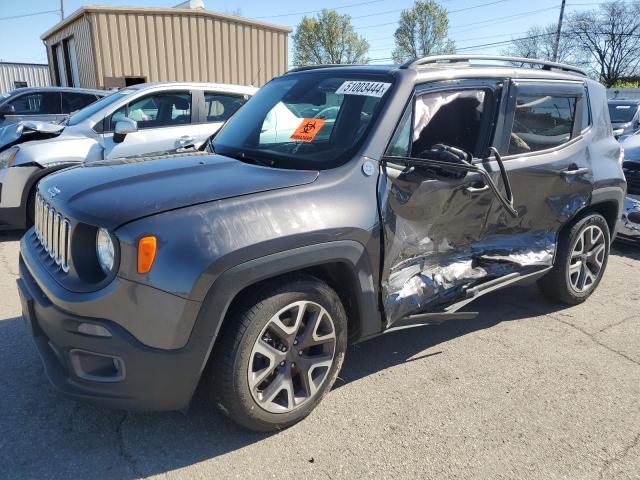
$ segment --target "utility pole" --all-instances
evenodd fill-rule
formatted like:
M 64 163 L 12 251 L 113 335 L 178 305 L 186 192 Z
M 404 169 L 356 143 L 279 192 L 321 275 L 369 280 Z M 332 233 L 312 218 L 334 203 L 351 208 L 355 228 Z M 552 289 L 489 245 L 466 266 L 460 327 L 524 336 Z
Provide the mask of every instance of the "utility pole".
M 64 18 L 64 0 L 60 0 L 60 12 L 61 20 L 65 19 Z
M 553 56 L 552 61 L 557 61 L 558 55 L 559 44 L 560 40 L 564 13 L 566 0 L 562 0 L 559 19 L 553 51 Z

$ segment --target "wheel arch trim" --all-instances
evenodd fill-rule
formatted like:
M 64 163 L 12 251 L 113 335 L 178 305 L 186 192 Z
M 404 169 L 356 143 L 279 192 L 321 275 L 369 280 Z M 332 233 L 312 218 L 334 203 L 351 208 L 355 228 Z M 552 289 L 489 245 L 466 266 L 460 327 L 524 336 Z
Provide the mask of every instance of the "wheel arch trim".
M 591 211 L 599 213 L 603 216 L 609 225 L 611 240 L 614 241 L 617 231 L 617 223 L 621 216 L 624 204 L 625 194 L 624 189 L 618 186 L 609 186 L 595 189 L 592 193 L 590 204 L 578 212 L 578 215 L 586 211 Z M 610 208 L 616 211 L 612 218 L 609 218 L 611 212 L 604 211 Z
M 361 243 L 351 240 L 340 240 L 301 247 L 257 258 L 237 265 L 223 272 L 210 287 L 198 314 L 192 335 L 198 338 L 209 337 L 208 346 L 200 371 L 204 370 L 230 306 L 240 292 L 254 284 L 282 275 L 324 265 L 339 263 L 347 266 L 357 284 L 356 299 L 361 337 L 376 335 L 382 330 L 382 318 L 378 308 L 377 291 L 375 287 L 372 270 L 365 248 Z

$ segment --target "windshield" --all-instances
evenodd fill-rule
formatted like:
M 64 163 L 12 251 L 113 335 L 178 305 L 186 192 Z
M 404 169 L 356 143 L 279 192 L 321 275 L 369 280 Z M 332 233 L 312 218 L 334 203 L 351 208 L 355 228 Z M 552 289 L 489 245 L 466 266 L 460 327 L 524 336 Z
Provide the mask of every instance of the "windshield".
M 638 108 L 637 104 L 622 104 L 618 103 L 614 104 L 612 102 L 609 106 L 609 111 L 612 123 L 626 123 L 632 121 L 636 113 Z
M 386 93 L 392 84 L 392 77 L 385 75 L 369 75 L 347 74 L 343 76 L 319 72 L 312 72 L 289 76 L 284 76 L 268 83 L 242 108 L 233 116 L 212 142 L 215 152 L 247 161 L 284 168 L 301 169 L 321 169 L 332 168 L 346 162 L 360 146 L 379 112 Z
M 72 126 L 82 122 L 100 110 L 114 103 L 133 92 L 136 90 L 123 90 L 115 92 L 97 101 L 78 111 L 74 114 L 70 116 L 67 125 Z

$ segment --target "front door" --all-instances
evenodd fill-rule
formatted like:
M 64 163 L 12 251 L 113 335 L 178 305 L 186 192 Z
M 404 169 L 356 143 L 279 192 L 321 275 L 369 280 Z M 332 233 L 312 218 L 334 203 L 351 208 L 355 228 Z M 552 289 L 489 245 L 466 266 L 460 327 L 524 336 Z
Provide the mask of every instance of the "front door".
M 163 91 L 132 100 L 131 102 L 115 111 L 105 123 L 110 124 L 110 131 L 103 134 L 104 142 L 104 159 L 129 157 L 157 152 L 158 153 L 174 151 L 180 147 L 192 144 L 195 140 L 192 121 L 193 109 L 192 94 L 188 91 Z M 137 121 L 138 132 L 127 134 L 123 141 L 119 143 L 114 142 L 113 130 L 117 121 L 125 117 Z
M 544 82 L 537 80 L 516 80 L 510 84 L 508 111 L 498 129 L 495 145 L 501 153 L 512 189 L 517 218 L 511 217 L 494 204 L 487 223 L 486 240 L 496 246 L 496 255 L 521 274 L 552 266 L 559 232 L 576 213 L 589 202 L 594 185 L 587 139 L 592 134 L 589 105 L 586 86 L 582 81 L 563 81 Z M 485 162 L 485 168 L 495 171 L 498 167 L 495 162 Z
M 407 108 L 387 150 L 379 190 L 379 202 L 384 231 L 384 262 L 382 276 L 382 298 L 389 326 L 401 318 L 415 313 L 438 312 L 463 297 L 466 288 L 498 272 L 488 272 L 478 255 L 486 235 L 486 223 L 496 201 L 494 195 L 478 173 L 453 171 L 448 169 L 411 166 L 402 163 L 402 157 L 429 158 L 429 151 L 439 144 L 454 147 L 468 152 L 470 158 L 478 159 L 485 156 L 492 139 L 502 94 L 502 81 L 459 81 L 438 85 L 418 86 L 414 99 Z

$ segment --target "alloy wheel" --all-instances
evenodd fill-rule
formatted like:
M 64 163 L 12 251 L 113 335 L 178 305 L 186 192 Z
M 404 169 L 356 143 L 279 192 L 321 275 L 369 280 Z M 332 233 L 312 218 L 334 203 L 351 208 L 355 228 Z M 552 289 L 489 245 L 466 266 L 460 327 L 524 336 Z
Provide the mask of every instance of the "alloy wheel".
M 250 355 L 248 369 L 248 380 L 252 398 L 265 410 L 272 413 L 284 413 L 294 410 L 316 396 L 328 376 L 335 358 L 336 342 L 335 326 L 331 317 L 325 308 L 316 303 L 308 301 L 298 301 L 284 307 L 270 319 L 256 340 Z
M 569 261 L 568 275 L 568 279 L 571 286 L 576 292 L 581 293 L 588 291 L 597 281 L 602 272 L 602 268 L 606 255 L 606 245 L 605 234 L 599 226 L 595 225 L 590 225 L 580 232 L 574 243 Z

